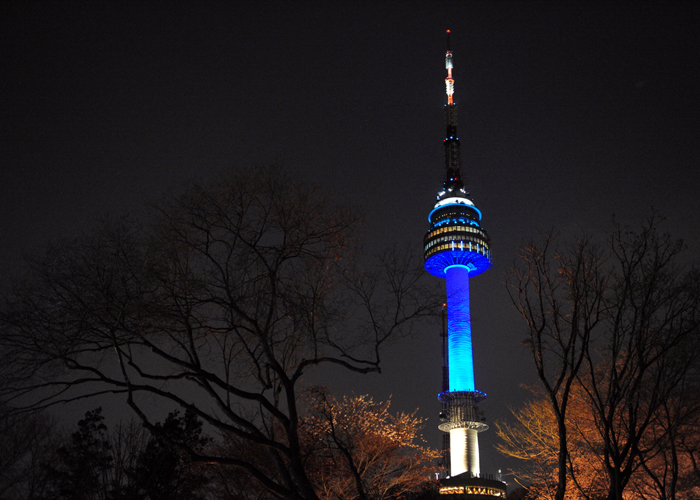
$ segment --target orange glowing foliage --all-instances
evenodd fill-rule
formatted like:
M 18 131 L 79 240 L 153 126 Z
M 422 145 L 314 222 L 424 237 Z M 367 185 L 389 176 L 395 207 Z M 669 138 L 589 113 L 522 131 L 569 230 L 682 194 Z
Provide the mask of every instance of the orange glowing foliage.
M 648 429 L 642 444 L 651 451 L 644 462 L 639 460 L 630 465 L 635 471 L 623 494 L 624 500 L 663 499 L 689 500 L 700 498 L 700 470 L 698 466 L 700 453 L 700 415 L 696 406 L 675 405 L 670 401 L 669 415 L 659 415 Z M 552 500 L 557 486 L 558 431 L 554 413 L 546 398 L 538 394 L 520 408 L 511 410 L 516 423 L 496 422 L 497 433 L 502 442 L 495 447 L 504 454 L 525 461 L 525 465 L 514 472 L 520 484 L 529 486 L 529 498 Z M 597 423 L 581 387 L 577 386 L 573 390 L 567 417 L 568 460 L 566 498 L 576 500 L 606 497 L 608 479 L 603 457 L 603 431 Z M 678 477 L 671 495 L 670 467 L 678 467 Z M 670 433 L 667 422 L 683 422 Z M 673 415 L 684 410 L 694 412 L 694 415 Z M 627 423 L 620 420 L 615 427 L 623 428 Z
M 367 499 L 389 500 L 424 487 L 437 471 L 435 462 L 440 453 L 423 446 L 420 433 L 424 421 L 413 414 L 401 413 L 393 414 L 389 412 L 390 401 L 376 403 L 367 395 L 337 399 L 322 391 L 317 391 L 311 399 L 309 416 L 303 420 L 301 432 L 308 455 L 307 469 L 321 499 L 358 499 L 360 488 Z

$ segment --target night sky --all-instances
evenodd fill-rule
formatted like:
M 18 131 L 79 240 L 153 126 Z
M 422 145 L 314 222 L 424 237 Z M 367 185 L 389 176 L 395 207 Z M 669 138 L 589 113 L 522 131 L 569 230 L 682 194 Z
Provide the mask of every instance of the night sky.
M 421 250 L 428 215 L 444 177 L 444 30 L 451 29 L 464 177 L 492 241 L 494 268 L 471 281 L 476 385 L 490 396 L 481 406 L 490 422 L 508 415 L 508 405 L 517 405 L 529 394 L 519 385 L 536 381 L 523 341 L 525 326 L 511 307 L 502 278 L 522 242 L 546 229 L 602 231 L 610 229 L 612 218 L 637 225 L 654 210 L 668 219 L 666 229 L 687 241 L 690 255 L 696 256 L 700 238 L 700 80 L 700 10 L 698 2 L 323 2 L 20 2 L 0 2 L 0 116 L 0 273 L 11 275 L 21 255 L 53 239 L 77 235 L 98 216 L 136 210 L 190 179 L 211 179 L 230 167 L 253 168 L 256 163 L 273 162 L 361 207 L 367 215 L 367 235 L 376 246 L 398 241 Z M 393 394 L 394 409 L 419 410 L 429 421 L 425 433 L 431 445 L 439 446 L 437 393 L 440 389 L 440 332 L 426 330 L 398 343 L 387 356 L 383 374 L 346 379 L 338 388 L 383 399 Z M 496 432 L 481 434 L 482 472 L 513 466 L 491 449 Z

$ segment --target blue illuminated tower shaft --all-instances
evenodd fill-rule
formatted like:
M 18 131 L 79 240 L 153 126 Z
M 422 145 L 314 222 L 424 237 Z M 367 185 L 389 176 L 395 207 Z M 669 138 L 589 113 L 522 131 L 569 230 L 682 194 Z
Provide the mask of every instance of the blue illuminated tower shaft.
M 445 269 L 448 318 L 448 353 L 450 366 L 454 367 L 449 373 L 449 391 L 475 391 L 474 379 L 471 328 L 471 317 L 469 297 L 469 272 L 467 266 L 453 265 Z
M 448 40 L 448 50 L 446 56 L 447 77 L 445 81 L 447 90 L 445 151 L 446 177 L 442 190 L 438 193 L 437 202 L 429 215 L 430 228 L 424 239 L 425 269 L 435 276 L 446 279 L 447 309 L 447 361 L 449 386 L 438 397 L 443 402 L 440 429 L 449 433 L 450 451 L 450 475 L 455 476 L 467 472 L 474 476 L 480 475 L 480 470 L 477 433 L 488 429 L 476 406 L 487 395 L 475 388 L 472 346 L 472 332 L 469 290 L 469 279 L 491 268 L 491 256 L 488 235 L 480 224 L 482 214 L 468 196 L 460 175 L 460 145 L 457 133 L 457 107 L 453 100 L 454 86 L 452 56 Z

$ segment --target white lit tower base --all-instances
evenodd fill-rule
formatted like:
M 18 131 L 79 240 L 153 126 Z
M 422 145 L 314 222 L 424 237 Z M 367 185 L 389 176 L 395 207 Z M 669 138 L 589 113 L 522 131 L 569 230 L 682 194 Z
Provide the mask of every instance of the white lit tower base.
M 482 215 L 468 196 L 460 175 L 460 145 L 457 133 L 457 108 L 453 101 L 454 83 L 452 76 L 452 54 L 449 48 L 449 31 L 446 58 L 447 79 L 446 130 L 445 145 L 446 177 L 443 189 L 438 193 L 437 202 L 429 215 L 430 228 L 424 239 L 425 269 L 432 274 L 446 280 L 446 293 L 447 325 L 444 387 L 438 398 L 443 402 L 440 429 L 449 433 L 450 477 L 441 480 L 440 494 L 462 495 L 457 498 L 506 497 L 506 484 L 480 473 L 478 433 L 488 429 L 476 405 L 487 396 L 475 388 L 472 348 L 471 316 L 469 294 L 469 279 L 491 268 L 491 255 L 488 235 L 480 225 Z

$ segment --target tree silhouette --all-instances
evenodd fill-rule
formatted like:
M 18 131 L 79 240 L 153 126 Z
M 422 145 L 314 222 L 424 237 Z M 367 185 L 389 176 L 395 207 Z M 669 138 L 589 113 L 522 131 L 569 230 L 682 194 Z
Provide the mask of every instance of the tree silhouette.
M 49 492 L 45 495 L 47 499 L 85 500 L 102 499 L 106 498 L 110 485 L 106 484 L 109 469 L 113 466 L 113 459 L 107 433 L 107 428 L 103 421 L 102 410 L 99 408 L 86 413 L 84 418 L 78 422 L 78 430 L 71 434 L 69 441 L 57 450 L 55 461 L 44 466 L 48 469 Z
M 527 323 L 528 331 L 525 343 L 530 349 L 538 376 L 552 409 L 557 432 L 556 490 L 553 496 L 554 500 L 564 500 L 566 493 L 567 478 L 566 473 L 569 461 L 567 415 L 572 388 L 585 361 L 586 347 L 592 333 L 600 324 L 604 307 L 603 300 L 607 276 L 598 269 L 604 259 L 599 247 L 586 238 L 558 249 L 554 247 L 556 243 L 552 235 L 548 233 L 540 245 L 527 244 L 521 252 L 519 263 L 510 270 L 507 277 L 509 294 L 514 304 Z
M 700 494 L 700 475 L 693 461 L 700 443 L 697 431 L 700 424 L 696 393 L 691 395 L 684 405 L 675 399 L 668 401 L 668 405 L 681 413 L 671 415 L 659 411 L 642 441 L 643 455 L 637 462 L 625 493 L 625 498 L 653 499 L 694 498 Z M 496 447 L 504 454 L 524 461 L 524 467 L 514 471 L 521 483 L 528 484 L 531 498 L 554 498 L 557 478 L 557 428 L 553 411 L 547 399 L 536 393 L 534 398 L 518 409 L 512 409 L 516 423 L 497 422 L 497 432 L 502 441 Z M 604 443 L 593 412 L 581 387 L 574 387 L 568 417 L 569 457 L 567 471 L 567 499 L 594 499 L 607 497 L 607 472 L 604 461 Z M 675 429 L 669 432 L 669 424 Z
M 0 498 L 4 500 L 17 499 L 40 498 L 45 492 L 47 470 L 40 465 L 49 461 L 49 456 L 53 451 L 55 443 L 56 424 L 54 420 L 44 412 L 31 415 L 17 415 L 9 408 L 0 405 L 0 474 Z
M 164 438 L 173 443 L 203 453 L 212 440 L 202 434 L 202 423 L 192 411 L 187 410 L 183 416 L 179 416 L 179 411 L 171 412 L 163 423 L 156 424 L 157 434 L 150 439 L 144 451 L 140 454 L 137 466 L 132 474 L 140 498 L 151 500 L 167 499 L 172 500 L 196 500 L 205 498 L 203 490 L 209 481 L 201 464 L 192 463 L 187 454 L 181 453 L 164 442 Z
M 652 218 L 638 232 L 617 226 L 604 244 L 597 244 L 589 237 L 561 247 L 549 234 L 542 245 L 529 245 L 522 251 L 521 264 L 512 271 L 509 278 L 513 300 L 528 324 L 528 343 L 556 424 L 558 445 L 555 499 L 563 498 L 568 479 L 576 483 L 577 470 L 570 447 L 575 440 L 569 435 L 573 425 L 580 425 L 584 416 L 594 432 L 574 430 L 588 441 L 605 475 L 605 493 L 588 496 L 617 500 L 636 488 L 631 482 L 640 469 L 645 469 L 655 485 L 659 498 L 673 498 L 680 468 L 675 457 L 683 444 L 684 429 L 697 426 L 697 404 L 686 397 L 699 391 L 698 356 L 700 352 L 700 275 L 696 269 L 683 267 L 681 261 L 682 244 L 659 232 L 659 219 Z M 580 400 L 573 416 L 569 407 L 574 387 Z M 667 464 L 659 469 L 660 460 Z M 519 416 L 527 419 L 527 411 Z
M 75 242 L 55 245 L 44 258 L 33 261 L 25 278 L 3 297 L 0 316 L 4 398 L 36 397 L 33 409 L 105 393 L 121 394 L 150 431 L 154 432 L 152 401 L 188 409 L 214 429 L 261 447 L 273 466 L 264 470 L 247 460 L 199 452 L 186 443 L 174 443 L 194 461 L 238 466 L 276 496 L 285 499 L 318 498 L 305 468 L 299 433 L 300 411 L 298 404 L 302 377 L 322 364 L 359 373 L 379 372 L 383 346 L 407 332 L 412 320 L 430 315 L 438 298 L 433 282 L 423 286 L 424 275 L 419 260 L 400 252 L 388 252 L 373 260 L 358 253 L 359 218 L 354 210 L 336 205 L 314 188 L 294 182 L 275 169 L 254 169 L 205 186 L 193 186 L 156 206 L 143 223 L 127 220 L 106 224 Z
M 102 408 L 87 412 L 78 423 L 78 430 L 70 434 L 55 450 L 50 459 L 36 466 L 46 469 L 45 482 L 42 492 L 13 497 L 37 500 L 84 499 L 115 500 L 204 499 L 209 480 L 204 469 L 192 463 L 187 456 L 164 444 L 162 436 L 174 443 L 185 443 L 193 449 L 203 452 L 211 441 L 202 434 L 202 423 L 191 411 L 180 417 L 178 411 L 170 412 L 163 423 L 154 424 L 159 434 L 151 436 L 137 429 L 134 422 L 118 425 L 111 433 L 105 425 Z

